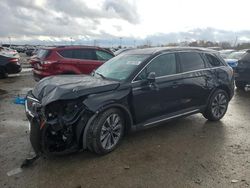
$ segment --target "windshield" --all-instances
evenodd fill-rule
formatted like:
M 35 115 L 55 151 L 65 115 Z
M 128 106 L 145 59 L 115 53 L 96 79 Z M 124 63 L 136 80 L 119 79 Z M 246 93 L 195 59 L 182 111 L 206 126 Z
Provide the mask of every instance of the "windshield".
M 94 75 L 98 75 L 104 78 L 112 79 L 121 81 L 127 79 L 131 74 L 141 63 L 143 61 L 150 55 L 146 54 L 142 54 L 138 55 L 134 54 L 122 54 L 120 55 L 115 57 L 111 59 L 105 63 L 96 70 Z
M 228 59 L 235 59 L 239 60 L 245 53 L 246 52 L 235 52 L 231 53 L 228 57 Z

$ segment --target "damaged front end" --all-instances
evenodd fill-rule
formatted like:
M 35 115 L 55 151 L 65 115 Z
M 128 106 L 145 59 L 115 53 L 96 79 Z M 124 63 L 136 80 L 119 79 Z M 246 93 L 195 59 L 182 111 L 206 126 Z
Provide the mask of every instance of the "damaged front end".
M 61 100 L 53 102 L 44 106 L 34 97 L 30 91 L 27 96 L 26 105 L 26 114 L 29 120 L 30 124 L 30 139 L 32 146 L 37 154 L 65 154 L 73 152 L 78 150 L 81 146 L 81 142 L 79 142 L 81 133 L 91 114 L 86 108 L 83 103 L 83 98 L 76 99 L 72 100 Z

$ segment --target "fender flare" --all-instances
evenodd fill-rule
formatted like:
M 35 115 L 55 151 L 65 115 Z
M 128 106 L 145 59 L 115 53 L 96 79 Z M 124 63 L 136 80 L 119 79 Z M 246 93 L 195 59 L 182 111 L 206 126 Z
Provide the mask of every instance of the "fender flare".
M 88 121 L 85 127 L 84 128 L 82 135 L 82 146 L 83 150 L 87 149 L 87 134 L 90 126 L 96 117 L 102 112 L 110 108 L 118 108 L 122 110 L 122 111 L 126 113 L 126 125 L 127 123 L 126 130 L 128 131 L 132 128 L 133 124 L 133 121 L 132 116 L 129 110 L 123 105 L 115 103 L 111 104 L 109 104 L 102 107 L 98 109 L 95 113 Z

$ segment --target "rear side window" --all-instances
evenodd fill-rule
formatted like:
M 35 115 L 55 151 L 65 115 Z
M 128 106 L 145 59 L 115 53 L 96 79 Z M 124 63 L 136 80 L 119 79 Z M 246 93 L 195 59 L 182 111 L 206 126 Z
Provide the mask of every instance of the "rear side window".
M 96 53 L 97 59 L 102 61 L 106 61 L 112 58 L 114 56 L 109 53 L 103 51 L 97 50 L 96 49 Z
M 183 53 L 179 53 L 179 56 L 182 69 L 182 72 L 186 72 L 200 69 L 204 69 L 205 68 L 205 64 L 199 53 L 193 52 L 181 52 Z
M 221 61 L 217 58 L 214 56 L 210 54 L 205 54 L 206 57 L 208 62 L 212 67 L 216 67 L 221 66 L 223 65 Z
M 60 50 L 58 53 L 62 56 L 66 58 L 72 58 L 72 50 Z
M 94 50 L 88 49 L 75 49 L 77 50 L 73 50 L 72 58 L 73 57 L 75 59 L 84 59 L 93 60 L 97 60 L 96 55 L 94 52 Z
M 97 60 L 96 54 L 95 54 L 94 50 L 88 49 L 73 49 L 69 50 L 65 49 L 66 50 L 61 50 L 60 49 L 59 54 L 62 56 L 66 58 L 80 59 Z
M 38 49 L 37 56 L 40 60 L 41 59 L 47 58 L 50 54 L 51 52 L 51 50 L 44 49 L 40 49 L 39 51 Z

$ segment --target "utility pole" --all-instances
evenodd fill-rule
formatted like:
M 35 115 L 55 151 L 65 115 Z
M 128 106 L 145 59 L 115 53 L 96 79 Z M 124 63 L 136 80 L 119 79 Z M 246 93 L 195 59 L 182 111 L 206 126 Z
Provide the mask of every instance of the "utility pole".
M 71 45 L 71 47 L 73 43 L 72 38 L 73 37 L 70 37 Z
M 11 37 L 9 35 L 8 39 L 9 37 L 9 44 L 11 48 Z
M 122 37 L 118 38 L 120 39 L 120 46 L 122 49 Z
M 238 40 L 238 36 L 236 36 L 234 44 L 234 46 L 235 48 Z

